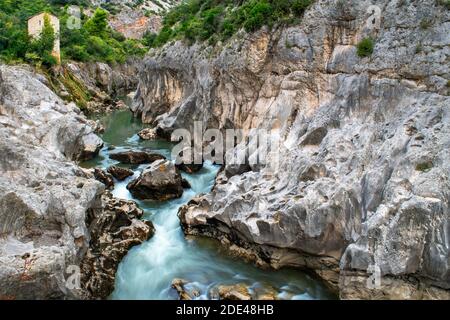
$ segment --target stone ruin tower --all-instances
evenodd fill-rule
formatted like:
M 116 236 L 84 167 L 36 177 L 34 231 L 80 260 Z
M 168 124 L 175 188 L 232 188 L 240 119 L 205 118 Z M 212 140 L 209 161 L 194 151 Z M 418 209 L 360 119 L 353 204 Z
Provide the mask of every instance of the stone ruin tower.
M 60 32 L 60 24 L 59 19 L 55 16 L 49 13 L 42 12 L 31 17 L 28 21 L 28 34 L 34 38 L 38 37 L 41 33 L 44 26 L 44 19 L 47 15 L 53 28 L 55 32 L 55 41 L 53 50 L 52 55 L 57 59 L 58 65 L 61 61 L 60 46 L 60 40 L 59 36 Z

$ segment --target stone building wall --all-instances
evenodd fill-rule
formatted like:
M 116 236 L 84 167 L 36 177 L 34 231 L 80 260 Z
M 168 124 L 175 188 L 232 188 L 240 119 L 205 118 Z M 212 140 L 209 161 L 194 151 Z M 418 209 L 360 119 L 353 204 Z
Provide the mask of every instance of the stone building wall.
M 31 17 L 28 21 L 28 31 L 29 35 L 36 38 L 40 35 L 44 26 L 44 19 L 47 14 L 50 19 L 51 24 L 55 32 L 56 37 L 52 55 L 56 58 L 59 63 L 61 59 L 60 56 L 60 40 L 59 36 L 60 32 L 60 25 L 59 20 L 57 17 L 47 13 L 42 13 Z

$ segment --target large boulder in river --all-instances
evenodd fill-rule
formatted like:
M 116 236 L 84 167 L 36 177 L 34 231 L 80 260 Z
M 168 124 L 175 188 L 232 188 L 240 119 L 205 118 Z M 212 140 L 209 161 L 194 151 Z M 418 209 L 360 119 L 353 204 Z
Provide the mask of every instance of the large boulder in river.
M 137 135 L 143 140 L 154 140 L 158 138 L 158 136 L 156 130 L 152 128 L 146 128 L 142 130 Z
M 182 164 L 177 164 L 176 167 L 180 170 L 190 174 L 198 172 L 203 168 L 203 164 L 190 164 L 180 163 Z
M 95 179 L 99 181 L 104 184 L 107 189 L 113 189 L 114 187 L 114 181 L 112 175 L 99 168 L 95 168 L 94 171 L 94 175 Z
M 107 169 L 107 172 L 117 179 L 117 180 L 122 181 L 131 176 L 133 176 L 134 172 L 131 170 L 126 168 L 122 168 L 117 166 L 112 166 Z
M 77 154 L 74 158 L 79 161 L 86 161 L 95 158 L 103 146 L 103 141 L 94 133 L 90 133 L 90 134 L 83 136 L 79 141 L 79 151 L 75 153 Z
M 151 199 L 163 201 L 181 197 L 183 193 L 183 181 L 180 173 L 173 163 L 171 161 L 159 160 L 154 162 L 147 168 L 143 171 L 140 177 L 128 184 L 127 188 L 137 199 Z
M 177 293 L 180 300 L 194 300 L 200 296 L 200 290 L 194 286 L 193 286 L 183 279 L 175 278 L 172 282 L 171 286 Z
M 222 285 L 217 288 L 218 289 L 218 293 L 221 300 L 252 300 L 252 298 L 246 285 L 242 284 L 238 284 L 234 285 Z
M 110 158 L 118 161 L 125 164 L 140 164 L 151 163 L 157 160 L 165 160 L 165 157 L 159 154 L 154 153 L 150 153 L 142 151 L 133 151 L 129 151 L 121 152 L 110 154 Z

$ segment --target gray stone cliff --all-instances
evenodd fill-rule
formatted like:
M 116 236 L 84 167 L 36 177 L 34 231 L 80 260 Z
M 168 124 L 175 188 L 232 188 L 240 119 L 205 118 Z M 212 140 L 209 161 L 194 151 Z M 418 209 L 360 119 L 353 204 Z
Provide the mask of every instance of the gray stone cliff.
M 94 133 L 90 123 L 73 103 L 66 104 L 48 88 L 46 78 L 33 72 L 30 68 L 0 65 L 0 299 L 60 299 L 105 298 L 113 291 L 115 272 L 121 259 L 131 247 L 146 240 L 152 235 L 153 227 L 139 220 L 142 212 L 134 203 L 117 200 L 104 194 L 105 186 L 94 179 L 92 174 L 79 168 L 74 160 L 90 159 L 96 155 L 104 142 Z M 117 244 L 109 238 L 120 228 L 122 242 Z M 102 248 L 98 248 L 99 237 L 105 240 Z M 81 274 L 76 274 L 82 264 Z
M 217 238 L 238 254 L 272 267 L 295 266 L 312 270 L 340 293 L 341 298 L 362 298 L 379 299 L 450 298 L 449 238 L 450 172 L 450 11 L 436 1 L 375 1 L 382 14 L 375 23 L 370 1 L 342 1 L 320 0 L 308 9 L 299 25 L 247 34 L 242 31 L 229 41 L 213 48 L 199 43 L 189 46 L 179 41 L 151 52 L 140 75 L 140 83 L 132 110 L 145 122 L 153 124 L 161 135 L 168 136 L 176 128 L 192 128 L 194 120 L 203 122 L 205 128 L 278 129 L 282 142 L 278 171 L 256 165 L 237 170 L 227 166 L 219 176 L 213 192 L 194 200 L 179 212 L 186 234 L 201 234 Z M 358 58 L 356 44 L 366 36 L 375 40 L 374 52 L 370 57 Z M 379 274 L 382 282 L 374 286 L 367 283 Z

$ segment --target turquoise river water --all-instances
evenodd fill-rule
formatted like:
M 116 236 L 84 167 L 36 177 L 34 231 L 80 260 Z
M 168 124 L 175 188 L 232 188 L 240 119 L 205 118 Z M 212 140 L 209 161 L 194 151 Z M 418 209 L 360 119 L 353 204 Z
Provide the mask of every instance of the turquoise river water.
M 131 179 L 135 179 L 147 165 L 133 166 L 121 165 L 108 157 L 109 153 L 127 150 L 145 150 L 159 153 L 169 158 L 172 145 L 164 141 L 143 141 L 136 135 L 143 127 L 142 123 L 133 117 L 129 111 L 118 111 L 100 119 L 107 130 L 101 135 L 106 144 L 96 159 L 81 164 L 85 167 L 100 167 L 105 169 L 112 165 L 116 165 L 131 168 L 136 174 L 125 181 L 116 183 L 113 193 L 115 197 L 135 200 L 145 212 L 144 219 L 151 220 L 156 228 L 155 235 L 148 241 L 131 249 L 120 265 L 116 277 L 115 290 L 110 299 L 178 299 L 178 295 L 171 287 L 172 281 L 177 277 L 189 282 L 186 289 L 195 289 L 199 294 L 198 299 L 211 299 L 211 289 L 218 285 L 245 284 L 253 291 L 257 292 L 263 288 L 271 287 L 277 290 L 277 299 L 331 299 L 335 298 L 318 280 L 303 272 L 289 269 L 274 271 L 263 270 L 228 255 L 225 249 L 221 248 L 216 241 L 202 238 L 186 238 L 182 232 L 177 214 L 179 207 L 186 203 L 198 194 L 210 192 L 219 168 L 209 163 L 198 173 L 190 175 L 183 173 L 183 177 L 187 179 L 193 188 L 186 189 L 182 198 L 166 202 L 140 201 L 133 198 L 126 188 Z

